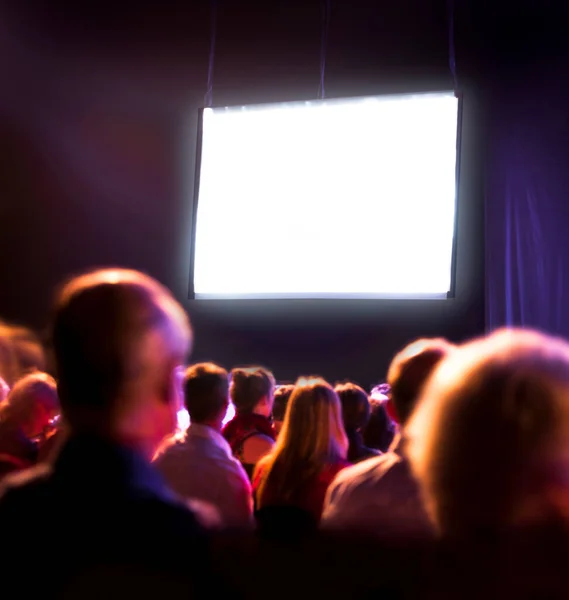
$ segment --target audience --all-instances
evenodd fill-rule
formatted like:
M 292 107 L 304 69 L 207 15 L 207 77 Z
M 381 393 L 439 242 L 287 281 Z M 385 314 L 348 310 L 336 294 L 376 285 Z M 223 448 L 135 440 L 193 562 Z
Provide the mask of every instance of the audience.
M 410 470 L 405 448 L 405 440 L 398 434 L 389 453 L 368 460 L 343 471 L 330 486 L 326 500 L 322 524 L 325 528 L 394 535 L 421 535 L 429 530 L 428 521 L 423 508 L 417 484 Z M 423 386 L 438 363 L 449 354 L 452 348 L 446 340 L 418 340 L 401 351 L 394 359 L 388 371 L 388 381 L 391 391 L 390 403 L 399 423 L 403 425 L 407 422 L 415 407 Z
M 62 414 L 70 433 L 53 465 L 44 464 L 5 479 L 0 496 L 0 528 L 3 544 L 12 549 L 12 561 L 29 554 L 31 542 L 50 539 L 56 531 L 57 553 L 50 556 L 44 547 L 41 564 L 34 569 L 37 582 L 57 587 L 95 566 L 119 564 L 144 564 L 149 568 L 185 568 L 195 574 L 194 583 L 205 573 L 205 540 L 198 519 L 167 487 L 149 463 L 158 443 L 175 428 L 178 405 L 175 399 L 175 371 L 185 358 L 191 346 L 192 337 L 188 317 L 168 291 L 152 279 L 134 271 L 111 269 L 92 272 L 71 280 L 58 295 L 52 318 L 52 339 Z M 184 556 L 178 555 L 177 547 L 184 547 Z M 52 572 L 54 563 L 57 559 L 57 577 Z
M 387 382 L 373 388 L 371 394 L 351 381 L 331 386 L 320 377 L 300 378 L 295 385 L 276 385 L 273 373 L 262 367 L 237 368 L 230 372 L 211 362 L 184 367 L 193 342 L 189 317 L 168 291 L 148 276 L 126 269 L 96 270 L 68 281 L 58 293 L 50 321 L 55 373 L 48 375 L 46 355 L 38 337 L 29 329 L 0 322 L 0 527 L 3 555 L 3 588 L 41 597 L 195 597 L 208 596 L 289 598 L 292 594 L 344 597 L 565 597 L 569 584 L 569 477 L 569 343 L 534 331 L 509 328 L 456 347 L 443 339 L 418 339 L 396 355 L 388 369 Z M 179 412 L 189 415 L 190 427 L 179 430 Z M 34 575 L 22 580 L 21 565 Z
M 443 362 L 425 389 L 419 406 L 406 429 L 411 463 L 422 489 L 428 512 L 440 534 L 453 537 L 492 534 L 515 527 L 539 524 L 568 525 L 569 519 L 569 343 L 536 332 L 517 330 L 501 330 L 486 338 L 464 345 Z
M 382 453 L 377 450 L 366 447 L 363 441 L 362 431 L 366 426 L 369 420 L 370 414 L 370 406 L 367 393 L 360 387 L 350 382 L 335 385 L 335 390 L 339 397 L 341 402 L 344 427 L 346 432 L 349 443 L 348 455 L 347 456 L 349 462 L 356 463 L 373 456 L 377 456 Z
M 42 446 L 50 432 L 54 419 L 58 416 L 60 411 L 56 383 L 52 377 L 44 373 L 35 373 L 24 377 L 17 382 L 0 405 L 0 479 L 10 473 L 33 466 L 37 461 Z
M 173 437 L 159 452 L 154 462 L 172 489 L 181 496 L 205 501 L 216 507 L 220 514 L 223 524 L 230 527 L 248 527 L 252 525 L 253 505 L 250 481 L 239 461 L 233 457 L 230 446 L 220 433 L 229 403 L 229 381 L 227 371 L 210 362 L 189 367 L 186 372 L 183 384 L 185 404 L 190 417 L 190 425 L 184 437 Z
M 252 478 L 255 466 L 260 459 L 272 450 L 276 438 L 276 434 L 272 420 L 272 415 L 275 386 L 275 379 L 271 372 L 261 367 L 235 368 L 231 373 L 230 396 L 236 412 L 235 417 L 226 424 L 222 432 L 229 444 L 235 457 L 241 462 L 249 477 Z
M 294 385 L 286 384 L 277 386 L 274 394 L 273 415 L 274 425 L 277 436 L 281 431 L 290 397 L 294 389 Z
M 259 512 L 266 508 L 293 507 L 307 513 L 315 523 L 320 520 L 324 499 L 328 486 L 337 473 L 349 464 L 346 460 L 348 444 L 342 421 L 340 400 L 334 389 L 321 378 L 299 379 L 290 398 L 281 433 L 271 453 L 259 461 L 254 476 L 254 488 L 256 507 Z

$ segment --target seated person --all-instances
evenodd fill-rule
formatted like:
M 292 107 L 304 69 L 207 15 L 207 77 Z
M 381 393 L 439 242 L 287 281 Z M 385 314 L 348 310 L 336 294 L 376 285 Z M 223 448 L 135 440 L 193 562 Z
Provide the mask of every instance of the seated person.
M 271 372 L 261 367 L 235 368 L 231 373 L 230 396 L 236 412 L 234 418 L 227 423 L 221 432 L 230 445 L 234 455 L 242 464 L 249 477 L 252 478 L 254 468 L 260 458 L 266 455 L 273 447 L 276 438 L 276 434 L 272 421 L 272 415 L 275 385 L 275 379 Z
M 548 527 L 553 531 L 566 531 L 569 523 L 569 345 L 566 341 L 528 330 L 506 329 L 464 345 L 442 364 L 424 390 L 418 408 L 406 428 L 409 441 L 408 455 L 424 495 L 428 512 L 439 534 L 445 538 L 458 539 L 485 536 L 489 538 L 516 530 Z
M 9 473 L 32 466 L 37 462 L 41 446 L 49 433 L 54 419 L 59 415 L 60 409 L 55 380 L 46 373 L 34 373 L 19 380 L 8 394 L 6 398 L 0 405 L 0 478 Z
M 273 413 L 274 425 L 277 436 L 281 431 L 290 397 L 294 389 L 294 385 L 286 384 L 277 386 L 274 395 Z
M 353 383 L 348 382 L 335 385 L 335 390 L 339 397 L 342 405 L 342 411 L 344 426 L 349 441 L 348 460 L 352 463 L 356 463 L 373 456 L 377 456 L 382 453 L 377 450 L 366 447 L 363 441 L 362 432 L 369 420 L 370 412 L 370 406 L 367 393 L 360 387 Z
M 52 318 L 52 340 L 62 414 L 70 435 L 53 464 L 44 464 L 5 478 L 0 489 L 0 528 L 3 546 L 10 549 L 10 560 L 18 565 L 34 540 L 49 540 L 55 534 L 57 553 L 43 553 L 41 559 L 33 563 L 34 578 L 28 582 L 27 593 L 43 597 L 47 591 L 54 594 L 81 574 L 95 582 L 96 576 L 89 570 L 129 565 L 148 569 L 174 569 L 178 574 L 187 573 L 194 584 L 206 577 L 207 551 L 205 534 L 194 513 L 168 488 L 150 462 L 158 443 L 175 428 L 178 407 L 175 390 L 175 370 L 184 360 L 191 346 L 191 330 L 186 313 L 166 289 L 149 277 L 135 271 L 110 269 L 90 273 L 71 280 L 58 295 Z M 6 567 L 5 580 L 13 571 Z
M 209 362 L 191 366 L 186 370 L 183 385 L 185 403 L 190 419 L 190 425 L 184 436 L 176 437 L 166 443 L 156 456 L 154 463 L 172 489 L 182 497 L 205 501 L 216 507 L 224 525 L 232 527 L 250 527 L 253 522 L 253 505 L 250 481 L 239 461 L 233 457 L 230 446 L 220 433 L 229 402 L 229 386 L 228 373 L 222 368 Z
M 257 464 L 253 485 L 257 509 L 260 514 L 265 508 L 282 507 L 293 507 L 308 513 L 316 523 L 320 520 L 324 499 L 328 486 L 337 473 L 350 464 L 346 461 L 348 442 L 343 426 L 340 400 L 331 386 L 321 378 L 301 379 L 297 383 L 291 396 L 282 431 L 272 451 Z
M 431 530 L 429 521 L 425 513 L 417 484 L 411 472 L 405 449 L 405 439 L 399 436 L 388 453 L 369 459 L 341 472 L 329 488 L 323 515 L 323 528 L 395 536 L 400 534 L 413 535 L 423 535 Z M 396 356 L 389 367 L 388 380 L 391 387 L 391 404 L 400 424 L 404 425 L 412 414 L 424 385 L 435 368 L 452 350 L 452 346 L 444 340 L 423 339 L 410 344 Z

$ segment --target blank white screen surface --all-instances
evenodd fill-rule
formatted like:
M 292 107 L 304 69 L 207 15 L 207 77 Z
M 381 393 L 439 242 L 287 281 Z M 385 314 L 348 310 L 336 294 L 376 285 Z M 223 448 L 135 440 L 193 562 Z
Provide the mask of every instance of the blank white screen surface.
M 445 296 L 450 289 L 455 216 L 458 102 L 453 92 L 280 104 L 204 110 L 199 193 L 194 248 L 194 290 L 196 297 L 288 297 Z

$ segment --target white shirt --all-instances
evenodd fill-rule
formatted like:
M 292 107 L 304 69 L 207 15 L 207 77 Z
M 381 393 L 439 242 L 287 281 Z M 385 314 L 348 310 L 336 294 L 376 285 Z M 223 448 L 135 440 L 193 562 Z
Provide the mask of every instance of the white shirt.
M 224 526 L 232 527 L 250 527 L 253 523 L 253 506 L 251 486 L 249 479 L 240 462 L 233 457 L 230 447 L 222 435 L 209 426 L 194 423 L 189 426 L 185 436 L 174 441 L 163 449 L 157 456 L 154 463 L 174 492 L 187 499 L 204 501 L 212 505 L 218 510 Z
M 321 523 L 323 528 L 381 535 L 394 534 L 423 535 L 431 532 L 431 527 L 420 496 L 419 487 L 412 474 L 408 461 L 402 456 L 396 442 L 392 451 L 382 455 L 365 460 L 340 472 L 328 489 Z

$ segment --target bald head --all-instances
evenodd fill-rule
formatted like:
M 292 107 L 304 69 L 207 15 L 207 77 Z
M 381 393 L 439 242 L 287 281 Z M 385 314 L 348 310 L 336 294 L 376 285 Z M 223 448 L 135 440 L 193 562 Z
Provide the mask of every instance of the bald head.
M 548 516 L 548 511 L 556 509 L 547 497 L 552 489 L 561 490 L 565 506 L 569 497 L 569 483 L 565 474 L 569 468 L 569 345 L 565 342 L 536 332 L 519 330 L 502 330 L 488 337 L 462 346 L 442 363 L 426 387 L 408 426 L 409 456 L 424 493 L 427 504 L 435 522 L 443 533 L 459 534 L 484 529 L 494 530 Z
M 66 419 L 72 425 L 86 409 L 92 414 L 111 414 L 116 410 L 118 402 L 143 391 L 141 386 L 161 385 L 158 380 L 184 360 L 191 347 L 191 328 L 186 314 L 167 289 L 151 278 L 136 271 L 120 269 L 109 269 L 95 271 L 73 279 L 64 286 L 56 299 L 52 322 L 52 339 L 61 404 Z

